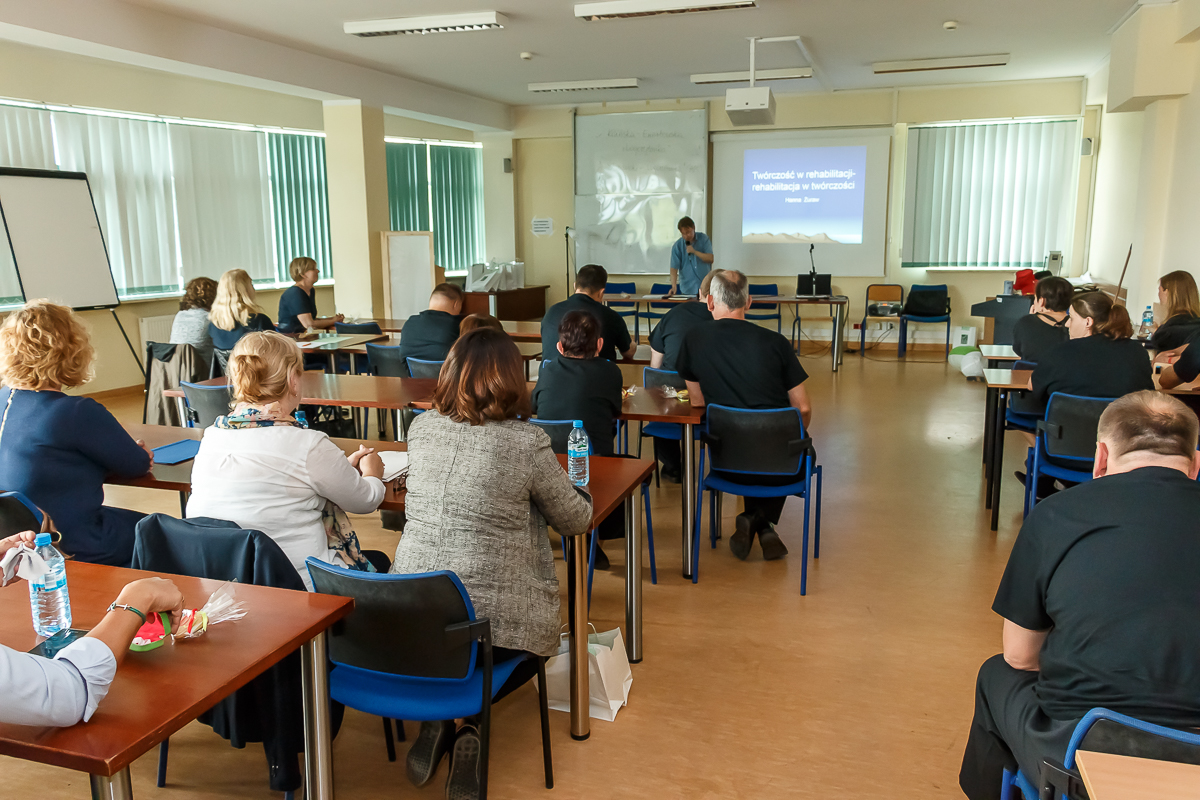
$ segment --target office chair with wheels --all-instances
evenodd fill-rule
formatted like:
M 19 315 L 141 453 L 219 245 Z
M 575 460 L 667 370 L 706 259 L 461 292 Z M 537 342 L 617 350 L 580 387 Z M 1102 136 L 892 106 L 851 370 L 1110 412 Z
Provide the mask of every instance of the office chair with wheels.
M 209 386 L 185 382 L 181 382 L 188 419 L 186 426 L 191 427 L 207 428 L 213 424 L 217 417 L 229 414 L 233 401 L 231 388 L 227 385 L 221 386 Z
M 329 678 L 330 698 L 354 709 L 385 718 L 438 721 L 480 716 L 480 799 L 486 800 L 493 696 L 524 661 L 536 661 L 546 788 L 554 787 L 544 658 L 527 652 L 499 662 L 493 662 L 491 625 L 488 619 L 478 619 L 464 585 L 453 572 L 444 571 L 413 575 L 360 572 L 342 568 L 309 557 L 306 564 L 316 592 L 354 598 L 355 606 L 350 616 L 329 630 L 329 658 L 334 665 Z
M 640 343 L 640 303 L 634 300 L 628 301 L 609 301 L 607 305 L 617 311 L 618 315 L 622 317 L 633 317 L 635 324 L 633 333 L 634 343 Z M 637 291 L 635 282 L 614 283 L 610 281 L 606 284 L 605 293 L 612 294 L 624 294 L 635 295 Z
M 951 324 L 951 307 L 947 285 L 913 285 L 909 291 L 909 295 L 899 319 L 900 325 L 899 358 L 905 358 L 907 349 L 907 331 L 909 323 L 946 323 L 946 334 L 945 355 L 948 360 L 950 348 Z
M 1035 489 L 1038 477 L 1044 475 L 1065 481 L 1077 483 L 1091 480 L 1097 441 L 1098 424 L 1101 415 L 1114 398 L 1093 398 L 1054 392 L 1049 398 L 1044 419 L 1036 422 L 1037 435 L 1034 446 L 1028 450 L 1025 501 L 1025 516 L 1037 502 Z
M 745 315 L 746 320 L 777 320 L 777 332 L 782 333 L 782 314 L 780 304 L 776 303 L 753 303 Z M 778 284 L 748 284 L 748 291 L 751 296 L 779 296 L 779 289 Z

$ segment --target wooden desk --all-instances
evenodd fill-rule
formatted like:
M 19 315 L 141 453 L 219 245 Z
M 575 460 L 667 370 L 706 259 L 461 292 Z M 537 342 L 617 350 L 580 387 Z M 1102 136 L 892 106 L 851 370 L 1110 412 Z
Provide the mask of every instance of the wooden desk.
M 515 342 L 541 342 L 540 321 L 501 321 L 504 329 Z M 379 323 L 382 330 L 388 333 L 400 333 L 405 320 L 397 319 L 379 319 L 374 321 Z
M 91 777 L 92 796 L 121 800 L 132 798 L 129 764 L 298 648 L 303 650 L 306 759 L 306 797 L 324 800 L 333 797 L 328 699 L 325 629 L 350 613 L 353 603 L 347 598 L 240 584 L 236 594 L 250 609 L 245 619 L 213 626 L 203 637 L 146 653 L 128 653 L 108 693 L 90 722 L 64 729 L 0 724 L 0 754 L 88 773 Z M 94 628 L 124 585 L 153 573 L 68 561 L 67 569 L 75 628 Z M 19 583 L 0 590 L 0 642 L 21 652 L 35 645 L 27 590 Z M 199 607 L 220 584 L 212 581 L 166 574 L 182 590 L 188 607 Z
M 979 348 L 984 359 L 988 362 L 987 366 L 991 368 L 996 368 L 1001 366 L 999 362 L 1010 362 L 1019 360 L 1019 357 L 1010 345 L 986 345 L 980 345 Z
M 1091 800 L 1195 800 L 1200 797 L 1200 766 L 1080 750 L 1076 754 L 1076 761 Z
M 431 397 L 436 386 L 436 379 L 399 378 L 364 375 L 336 375 L 307 370 L 301 377 L 301 403 L 305 404 L 386 409 L 392 410 L 410 407 L 415 399 Z M 227 384 L 225 376 L 197 382 L 205 386 L 223 386 Z M 165 397 L 183 398 L 183 393 L 180 388 L 163 391 Z
M 985 494 L 985 507 L 991 510 L 991 530 L 996 531 L 998 527 L 1000 487 L 1002 479 L 1004 439 L 1007 403 L 1009 392 L 1026 389 L 1032 376 L 1032 370 L 984 369 L 984 377 L 988 387 L 985 411 L 984 459 L 987 488 Z

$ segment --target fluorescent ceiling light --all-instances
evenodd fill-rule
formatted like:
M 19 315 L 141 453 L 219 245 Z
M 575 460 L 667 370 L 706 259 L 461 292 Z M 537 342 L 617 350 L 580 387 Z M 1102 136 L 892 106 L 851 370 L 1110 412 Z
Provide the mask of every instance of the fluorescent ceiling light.
M 755 82 L 764 81 L 812 78 L 813 74 L 811 67 L 796 67 L 775 69 L 755 70 Z M 692 74 L 690 78 L 691 82 L 696 85 L 749 82 L 750 72 L 746 71 L 740 71 L 716 73 Z
M 669 14 L 674 14 L 756 7 L 756 0 L 607 0 L 603 2 L 579 3 L 574 6 L 575 16 L 591 21 L 606 19 L 618 19 Z
M 997 54 L 995 55 L 908 60 L 902 61 L 874 62 L 873 69 L 875 74 L 932 71 L 954 69 L 999 66 L 1008 65 L 1010 54 Z
M 609 89 L 639 88 L 639 78 L 614 79 L 556 82 L 540 83 L 528 83 L 528 91 L 533 92 L 558 92 Z
M 456 32 L 502 28 L 507 24 L 507 19 L 502 15 L 493 11 L 395 18 L 345 22 L 343 27 L 345 33 L 365 38 L 378 36 Z

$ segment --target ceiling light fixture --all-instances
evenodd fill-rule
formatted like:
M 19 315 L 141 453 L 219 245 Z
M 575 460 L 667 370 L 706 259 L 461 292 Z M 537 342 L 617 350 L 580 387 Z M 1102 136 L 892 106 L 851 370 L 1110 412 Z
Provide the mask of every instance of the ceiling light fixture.
M 617 89 L 638 88 L 640 84 L 639 78 L 623 78 L 621 79 L 612 79 L 556 82 L 532 83 L 528 84 L 528 91 L 533 92 L 543 93 L 611 89 Z
M 466 13 L 394 18 L 345 22 L 343 28 L 345 33 L 364 38 L 383 36 L 471 31 L 504 28 L 508 21 L 502 14 L 492 11 Z
M 579 3 L 574 6 L 575 16 L 590 21 L 609 19 L 620 19 L 650 16 L 724 10 L 756 7 L 756 0 L 606 0 L 602 2 Z
M 985 67 L 1003 66 L 1009 64 L 1010 54 L 996 54 L 994 55 L 944 58 L 922 59 L 899 61 L 875 62 L 872 66 L 875 74 L 887 74 Z
M 756 82 L 778 80 L 801 79 L 811 78 L 813 74 L 811 67 L 795 67 L 775 69 L 756 70 L 755 75 Z M 747 82 L 751 79 L 749 71 L 735 71 L 731 72 L 694 74 L 689 77 L 692 83 L 698 85 Z

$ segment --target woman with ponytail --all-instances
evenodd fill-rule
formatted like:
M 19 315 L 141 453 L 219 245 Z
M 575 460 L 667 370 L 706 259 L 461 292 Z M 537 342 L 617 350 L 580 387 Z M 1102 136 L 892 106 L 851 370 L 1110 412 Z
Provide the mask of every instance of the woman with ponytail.
M 348 457 L 323 433 L 311 429 L 293 413 L 299 407 L 303 356 L 295 341 L 275 332 L 256 332 L 243 335 L 230 355 L 228 374 L 235 407 L 206 430 L 192 470 L 192 493 L 187 506 L 188 517 L 207 517 L 231 521 L 243 528 L 262 531 L 280 545 L 310 590 L 311 584 L 304 562 L 310 556 L 341 566 L 368 571 L 386 571 L 391 564 L 383 553 L 362 552 L 346 513 L 373 513 L 385 497 L 381 458 L 364 445 Z

